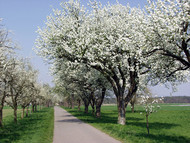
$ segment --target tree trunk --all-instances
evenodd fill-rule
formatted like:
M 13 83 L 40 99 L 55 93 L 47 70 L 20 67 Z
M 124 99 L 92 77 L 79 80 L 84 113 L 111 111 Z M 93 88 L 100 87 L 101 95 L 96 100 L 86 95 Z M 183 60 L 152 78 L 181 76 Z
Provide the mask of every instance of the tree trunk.
M 68 99 L 67 103 L 68 101 L 68 108 L 72 108 L 72 103 L 70 99 Z
M 14 121 L 17 125 L 17 105 L 15 105 L 14 108 Z
M 34 113 L 34 110 L 35 104 L 32 104 L 32 113 Z
M 134 113 L 135 106 L 136 98 L 137 95 L 135 93 L 134 95 L 130 102 L 131 106 L 131 112 Z
M 118 97 L 117 106 L 118 104 L 118 124 L 125 125 L 126 121 L 125 112 L 125 101 L 122 97 Z
M 72 94 L 71 97 L 71 108 L 74 109 L 74 94 Z
M 88 113 L 88 106 L 90 105 L 85 104 L 85 113 Z
M 0 110 L 0 127 L 3 127 L 3 110 L 5 99 L 6 97 L 5 92 L 5 90 L 1 101 Z
M 0 127 L 3 127 L 3 106 L 1 106 L 0 109 Z
M 21 118 L 23 119 L 24 118 L 25 108 L 24 106 L 22 109 L 22 114 Z
M 70 101 L 68 105 L 70 106 L 68 106 L 71 110 L 72 108 L 72 103 Z
M 105 96 L 106 88 L 102 88 L 102 93 L 100 97 L 98 97 L 100 98 L 96 100 L 96 117 L 99 118 L 100 118 L 101 114 L 101 106 L 103 102 Z
M 90 99 L 85 98 L 87 97 L 82 97 L 82 99 L 84 103 L 85 109 L 84 108 L 84 113 L 88 113 L 89 100 Z
M 84 102 L 85 106 L 85 113 L 88 113 L 89 102 L 87 101 Z
M 101 117 L 101 106 L 98 106 L 97 104 L 96 109 L 96 117 L 99 118 Z
M 149 125 L 148 118 L 148 114 L 146 114 L 146 125 L 148 133 L 149 136 Z
M 78 111 L 82 110 L 80 109 L 81 101 L 80 99 L 76 100 L 78 101 Z
M 125 87 L 124 85 L 121 89 L 121 86 L 117 86 L 113 85 L 112 84 L 114 92 L 117 98 L 117 102 L 118 114 L 118 124 L 125 125 L 126 121 L 126 120 L 125 113 L 126 115 L 125 110 L 127 105 L 126 101 L 126 97 L 125 99 L 124 96 Z
M 94 91 L 92 91 L 90 97 L 90 104 L 92 109 L 92 113 L 94 116 L 95 112 L 95 102 Z
M 26 117 L 28 117 L 28 108 L 27 106 L 26 113 Z
M 94 116 L 95 112 L 95 108 L 94 104 L 91 104 L 92 109 L 92 113 Z
M 134 113 L 134 102 L 131 102 L 131 112 Z
M 37 104 L 35 104 L 35 112 L 37 112 Z
M 46 107 L 50 108 L 49 107 L 49 99 L 46 103 Z

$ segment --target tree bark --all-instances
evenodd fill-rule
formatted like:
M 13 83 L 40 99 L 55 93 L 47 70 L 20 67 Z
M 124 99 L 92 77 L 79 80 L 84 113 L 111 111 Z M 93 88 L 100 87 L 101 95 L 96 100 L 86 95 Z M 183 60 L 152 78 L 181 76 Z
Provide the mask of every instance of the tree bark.
M 6 96 L 6 95 L 5 91 L 4 91 L 1 103 L 0 108 L 0 127 L 3 127 L 3 109 Z
M 72 108 L 72 103 L 70 98 L 67 99 L 68 108 Z
M 26 117 L 28 117 L 28 106 L 26 109 Z
M 88 113 L 88 106 L 90 105 L 85 104 L 85 113 Z
M 90 103 L 89 104 L 89 99 L 85 96 L 86 97 L 82 96 L 81 97 L 81 98 L 83 102 L 85 107 L 84 112 L 84 113 L 88 113 L 88 107 Z
M 126 98 L 124 98 L 125 84 L 122 85 L 124 86 L 120 86 L 119 84 L 119 80 L 115 83 L 117 83 L 117 85 L 113 83 L 112 84 L 113 89 L 115 94 L 117 98 L 117 102 L 118 114 L 118 124 L 125 125 L 126 121 L 125 116 L 126 112 L 125 114 L 126 102 Z M 122 83 L 125 83 L 125 79 L 124 82 Z
M 89 101 L 84 100 L 85 110 L 85 111 L 83 112 L 88 113 Z
M 35 104 L 32 104 L 32 111 L 34 114 L 34 110 Z
M 92 113 L 94 116 L 95 112 L 95 102 L 94 91 L 91 91 L 90 98 L 90 104 L 92 108 Z
M 94 116 L 95 112 L 95 108 L 94 103 L 91 104 L 92 109 L 92 113 Z
M 97 105 L 96 106 L 96 117 L 99 118 L 101 117 L 101 106 Z
M 35 112 L 37 112 L 37 104 L 35 104 Z
M 14 107 L 14 121 L 17 125 L 17 102 L 16 105 Z
M 135 103 L 132 103 L 131 106 L 131 112 L 134 113 L 134 107 L 135 109 L 134 104 Z
M 102 95 L 101 93 L 100 99 L 96 100 L 96 117 L 99 118 L 101 117 L 101 106 L 103 102 L 105 96 L 106 88 L 102 88 Z
M 74 109 L 74 94 L 72 94 L 71 97 L 71 108 Z
M 126 121 L 125 112 L 126 114 L 125 109 L 125 101 L 122 97 L 118 97 L 117 106 L 118 104 L 118 124 L 125 125 Z
M 131 112 L 134 113 L 135 106 L 136 98 L 136 93 L 131 100 L 130 102 L 131 106 Z

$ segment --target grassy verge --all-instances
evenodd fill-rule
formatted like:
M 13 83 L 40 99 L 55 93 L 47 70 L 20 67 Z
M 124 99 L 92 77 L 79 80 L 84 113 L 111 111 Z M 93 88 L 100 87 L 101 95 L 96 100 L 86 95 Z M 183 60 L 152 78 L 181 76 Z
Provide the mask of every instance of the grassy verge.
M 126 125 L 124 126 L 117 124 L 117 110 L 116 106 L 102 106 L 102 116 L 100 120 L 90 114 L 85 114 L 81 111 L 80 113 L 77 109 L 73 109 L 64 108 L 78 118 L 101 130 L 106 133 L 115 138 L 123 142 L 132 143 L 158 143 L 162 142 L 167 143 L 190 143 L 190 133 L 189 135 L 190 127 L 190 107 L 186 107 L 172 106 L 163 104 L 160 109 L 157 113 L 153 113 L 149 118 L 150 126 L 150 135 L 147 134 L 145 116 L 143 113 L 141 116 L 140 112 L 142 112 L 142 107 L 137 105 L 135 113 L 131 113 L 128 106 L 126 117 Z
M 25 119 L 20 119 L 20 116 L 18 116 L 18 123 L 16 124 L 14 124 L 13 120 L 13 116 L 9 114 L 12 112 L 7 110 L 9 109 L 5 109 L 4 113 L 6 116 L 4 119 L 4 127 L 2 128 L 0 128 L 0 143 L 52 143 L 53 139 L 54 118 L 54 112 L 53 108 L 43 108 L 43 109 L 35 113 L 33 113 L 28 117 L 23 118 Z M 9 115 L 6 115 L 6 110 L 8 111 L 7 114 Z

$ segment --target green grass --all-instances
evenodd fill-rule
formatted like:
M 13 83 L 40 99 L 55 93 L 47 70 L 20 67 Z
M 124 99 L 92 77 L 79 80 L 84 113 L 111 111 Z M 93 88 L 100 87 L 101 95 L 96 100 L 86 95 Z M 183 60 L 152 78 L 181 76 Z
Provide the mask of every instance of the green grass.
M 190 106 L 183 107 L 177 106 L 170 106 L 170 104 L 161 104 L 161 109 L 157 112 L 150 115 L 149 119 L 150 131 L 150 135 L 147 134 L 146 125 L 145 114 L 139 114 L 143 111 L 141 106 L 136 106 L 136 112 L 131 114 L 130 109 L 130 105 L 127 109 L 126 116 L 126 125 L 124 126 L 117 124 L 117 106 L 102 106 L 102 116 L 100 120 L 90 114 L 92 113 L 86 114 L 82 112 L 78 112 L 76 108 L 74 110 L 66 108 L 65 109 L 78 118 L 103 131 L 117 139 L 123 142 L 130 143 L 186 143 L 190 143 Z
M 53 139 L 54 118 L 54 112 L 53 108 L 43 108 L 43 109 L 35 113 L 33 113 L 28 117 L 26 117 L 23 119 L 20 118 L 20 114 L 18 114 L 18 123 L 16 124 L 15 125 L 13 121 L 13 117 L 12 113 L 10 116 L 11 109 L 5 109 L 4 112 L 5 117 L 3 120 L 4 124 L 4 128 L 0 128 L 0 143 L 52 143 Z

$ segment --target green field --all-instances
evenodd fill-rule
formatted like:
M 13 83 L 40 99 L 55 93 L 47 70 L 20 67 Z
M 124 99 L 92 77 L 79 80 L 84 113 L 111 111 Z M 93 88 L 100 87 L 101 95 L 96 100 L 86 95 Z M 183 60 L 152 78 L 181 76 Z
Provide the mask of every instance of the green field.
M 16 125 L 13 121 L 13 110 L 9 108 L 5 108 L 3 111 L 4 118 L 3 119 L 4 127 L 2 128 L 0 128 L 0 143 L 52 143 L 53 139 L 54 116 L 54 112 L 53 108 L 44 108 L 41 110 L 37 112 L 30 114 L 29 117 L 25 117 L 24 119 L 21 119 L 21 109 L 18 110 L 18 122 Z
M 190 143 L 190 106 L 170 106 L 176 104 L 161 104 L 161 109 L 157 112 L 150 115 L 149 119 L 150 125 L 149 123 L 150 129 L 150 135 L 147 134 L 146 125 L 145 114 L 139 114 L 143 111 L 141 106 L 135 106 L 136 112 L 134 113 L 130 113 L 130 105 L 127 109 L 126 118 L 126 125 L 124 126 L 117 124 L 117 110 L 116 106 L 102 106 L 102 116 L 100 120 L 90 114 L 85 114 L 81 111 L 80 113 L 77 109 L 69 109 L 64 107 L 65 109 L 78 118 L 101 130 L 106 133 L 115 138 L 123 142 L 128 143 L 184 143 Z

